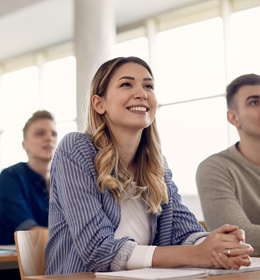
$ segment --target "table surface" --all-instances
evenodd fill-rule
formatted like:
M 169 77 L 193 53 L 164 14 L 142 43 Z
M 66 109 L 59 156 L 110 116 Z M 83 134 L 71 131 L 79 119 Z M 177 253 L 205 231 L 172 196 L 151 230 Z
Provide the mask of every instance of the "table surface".
M 17 254 L 15 253 L 11 255 L 0 255 L 0 273 L 3 270 L 13 269 L 17 269 L 19 268 L 18 263 L 18 261 Z
M 17 258 L 17 254 L 15 253 L 11 255 L 0 255 L 0 262 L 10 262 L 19 260 Z
M 85 279 L 92 280 L 96 280 L 98 279 L 103 280 L 107 279 L 108 280 L 117 280 L 120 278 L 99 278 L 94 276 L 96 275 L 92 272 L 86 272 L 82 273 L 69 274 L 55 275 L 50 275 L 36 276 L 24 277 L 24 280 L 67 280 L 71 279 L 76 280 L 87 280 Z M 210 280 L 259 280 L 260 278 L 260 271 L 256 271 L 258 272 L 253 272 L 234 274 L 230 274 L 218 276 L 212 276 L 201 278 L 197 278 L 195 279 Z

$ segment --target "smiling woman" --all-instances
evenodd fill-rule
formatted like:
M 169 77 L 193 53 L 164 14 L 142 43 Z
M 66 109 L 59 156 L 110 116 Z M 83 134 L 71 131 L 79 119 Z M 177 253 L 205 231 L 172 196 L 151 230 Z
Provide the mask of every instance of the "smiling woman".
M 134 140 L 131 146 L 136 150 L 139 144 L 142 134 L 143 129 L 150 126 L 153 123 L 155 116 L 157 104 L 156 98 L 153 90 L 154 86 L 152 77 L 149 73 L 146 68 L 136 63 L 128 63 L 123 65 L 115 71 L 110 81 L 104 96 L 97 95 L 93 95 L 92 100 L 93 107 L 98 114 L 103 116 L 107 126 L 119 143 L 130 139 Z M 134 166 L 132 158 L 123 157 L 124 164 L 127 170 L 132 170 Z
M 88 127 L 86 133 L 71 133 L 65 136 L 56 150 L 51 169 L 51 182 L 49 223 L 49 239 L 45 248 L 46 274 L 73 273 L 87 271 L 103 271 L 129 269 L 154 266 L 173 267 L 189 265 L 193 266 L 231 268 L 237 269 L 242 265 L 250 265 L 249 254 L 254 250 L 245 241 L 243 232 L 235 226 L 223 226 L 210 234 L 205 231 L 187 207 L 182 204 L 177 188 L 172 180 L 172 174 L 161 152 L 160 139 L 157 130 L 155 118 L 157 103 L 154 92 L 153 74 L 147 63 L 136 57 L 120 57 L 109 61 L 100 66 L 92 81 L 88 119 Z M 230 252 L 232 252 L 232 258 L 228 257 Z

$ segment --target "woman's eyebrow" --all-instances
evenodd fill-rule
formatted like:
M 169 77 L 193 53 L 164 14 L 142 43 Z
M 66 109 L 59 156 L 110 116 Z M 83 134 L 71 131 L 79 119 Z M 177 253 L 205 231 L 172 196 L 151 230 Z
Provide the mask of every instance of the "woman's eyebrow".
M 124 76 L 120 78 L 117 80 L 119 81 L 123 79 L 126 79 L 135 80 L 135 78 L 130 76 Z M 147 81 L 153 81 L 153 79 L 151 78 L 145 78 L 142 80 Z
M 123 80 L 121 79 L 126 79 L 135 80 L 135 78 L 133 77 L 128 76 L 124 76 L 122 77 L 117 81 Z

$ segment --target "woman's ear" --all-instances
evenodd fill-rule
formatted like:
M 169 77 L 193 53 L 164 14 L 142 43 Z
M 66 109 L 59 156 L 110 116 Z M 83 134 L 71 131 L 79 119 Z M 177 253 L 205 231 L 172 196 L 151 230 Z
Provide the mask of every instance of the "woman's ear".
M 102 114 L 104 114 L 106 112 L 104 106 L 104 101 L 103 97 L 97 96 L 99 95 L 94 95 L 92 98 L 92 105 L 97 113 Z

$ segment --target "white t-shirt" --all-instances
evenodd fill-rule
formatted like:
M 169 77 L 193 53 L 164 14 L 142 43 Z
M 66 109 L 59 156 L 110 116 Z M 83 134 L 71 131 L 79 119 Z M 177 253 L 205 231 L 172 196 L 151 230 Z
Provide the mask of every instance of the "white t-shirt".
M 136 185 L 133 183 L 131 188 L 123 198 L 120 203 L 121 209 L 121 218 L 120 223 L 114 235 L 115 239 L 119 239 L 126 236 L 134 239 L 137 244 L 133 250 L 132 254 L 127 263 L 127 269 L 135 269 L 147 267 L 152 267 L 152 260 L 154 252 L 156 246 L 148 246 L 150 242 L 151 234 L 151 228 L 149 220 L 149 214 L 147 213 L 148 207 L 146 203 L 140 198 L 128 198 L 132 197 L 136 190 Z M 206 237 L 202 237 L 197 240 L 193 245 L 199 244 L 204 241 Z
M 115 233 L 114 237 L 117 239 L 124 237 L 129 237 L 135 240 L 138 245 L 134 249 L 130 258 L 127 263 L 127 269 L 133 269 L 151 266 L 152 262 L 153 253 L 156 246 L 148 246 L 151 238 L 151 228 L 149 220 L 149 214 L 147 213 L 148 207 L 146 203 L 140 198 L 131 198 L 136 190 L 136 185 L 133 183 L 131 188 L 123 198 L 120 204 L 121 208 L 121 218 L 120 223 Z

